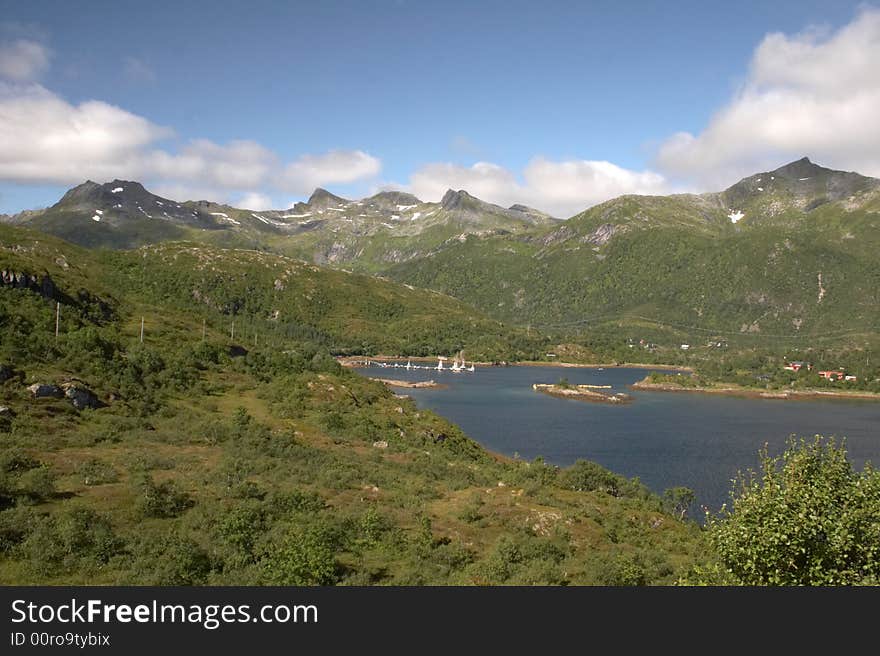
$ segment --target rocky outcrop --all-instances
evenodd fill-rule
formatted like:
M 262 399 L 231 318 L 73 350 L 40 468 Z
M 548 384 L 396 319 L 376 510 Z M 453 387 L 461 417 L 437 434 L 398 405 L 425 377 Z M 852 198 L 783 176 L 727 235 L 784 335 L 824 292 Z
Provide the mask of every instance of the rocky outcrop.
M 65 395 L 64 391 L 57 385 L 45 383 L 36 383 L 31 385 L 27 388 L 33 397 L 34 398 L 63 398 Z
M 67 398 L 77 410 L 98 408 L 104 406 L 95 393 L 79 381 L 72 381 L 58 385 L 47 383 L 34 383 L 27 388 L 34 399 L 45 398 Z
M 72 383 L 66 383 L 61 386 L 64 391 L 64 396 L 70 400 L 72 405 L 78 410 L 99 408 L 102 405 L 97 396 L 88 388 L 80 384 L 71 382 Z
M 29 289 L 38 293 L 45 298 L 56 298 L 57 290 L 55 285 L 48 273 L 45 273 L 40 275 L 8 269 L 2 269 L 0 272 L 0 285 L 5 287 Z
M 599 246 L 603 245 L 612 239 L 615 234 L 622 230 L 621 226 L 606 223 L 601 225 L 588 235 L 582 238 L 581 241 Z

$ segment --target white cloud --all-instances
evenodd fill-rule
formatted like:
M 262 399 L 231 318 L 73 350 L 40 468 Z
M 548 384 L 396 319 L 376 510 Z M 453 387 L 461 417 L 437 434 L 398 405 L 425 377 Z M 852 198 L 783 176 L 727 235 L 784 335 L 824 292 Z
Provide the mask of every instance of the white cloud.
M 556 208 L 564 212 L 563 217 L 582 210 L 587 207 L 624 194 L 664 194 L 670 192 L 669 185 L 662 175 L 649 171 L 635 171 L 623 168 L 606 161 L 591 161 L 581 160 L 554 162 L 539 157 L 530 162 L 524 172 L 526 187 L 535 202 L 545 201 L 543 205 L 536 205 L 538 209 Z
M 73 105 L 37 83 L 29 82 L 6 82 L 0 81 L 0 180 L 24 183 L 76 184 L 88 178 L 101 181 L 123 178 L 143 181 L 171 198 L 180 199 L 204 198 L 229 202 L 236 194 L 247 193 L 249 202 L 266 199 L 266 192 L 270 189 L 308 193 L 318 186 L 353 182 L 375 176 L 381 169 L 381 161 L 362 151 L 333 151 L 323 154 L 307 154 L 285 164 L 277 154 L 253 140 L 238 140 L 220 144 L 204 139 L 191 140 L 172 150 L 158 147 L 161 142 L 174 135 L 173 130 L 156 125 L 147 119 L 110 104 L 95 100 Z
M 414 172 L 410 177 L 409 190 L 423 200 L 436 201 L 440 199 L 447 189 L 464 189 L 473 195 L 485 200 L 500 204 L 510 204 L 523 201 L 510 201 L 511 198 L 522 198 L 522 189 L 513 173 L 502 167 L 488 162 L 478 162 L 469 168 L 451 163 L 432 163 L 424 166 Z
M 880 66 L 880 10 L 868 8 L 860 12 L 852 22 L 835 32 L 812 29 L 793 36 L 777 33 L 767 35 L 754 53 L 747 80 L 727 105 L 715 114 L 703 131 L 697 135 L 682 132 L 671 136 L 660 148 L 656 157 L 656 167 L 668 176 L 691 181 L 703 188 L 718 189 L 757 171 L 770 169 L 805 155 L 824 165 L 880 176 Z
M 251 192 L 246 194 L 234 203 L 234 206 L 245 209 L 259 211 L 273 209 L 272 199 L 268 196 L 260 193 Z
M 0 170 L 0 179 L 18 182 L 38 182 L 59 183 L 82 182 L 85 178 L 110 179 L 117 177 L 133 177 L 143 170 L 140 158 L 146 146 L 169 135 L 170 131 L 134 114 L 100 101 L 89 101 L 74 106 L 37 84 L 17 84 L 0 82 Z
M 670 192 L 669 186 L 663 176 L 650 171 L 639 172 L 623 168 L 608 162 L 582 160 L 552 161 L 540 156 L 530 161 L 519 177 L 509 170 L 494 163 L 479 162 L 470 167 L 447 163 L 434 163 L 424 166 L 412 174 L 407 189 L 423 200 L 438 201 L 447 189 L 463 189 L 482 199 L 506 207 L 516 203 L 528 205 L 562 218 L 566 218 L 588 207 L 623 194 L 660 194 Z
M 211 185 L 222 188 L 241 189 L 251 189 L 265 184 L 271 173 L 280 166 L 276 155 L 256 142 L 243 140 L 233 141 L 226 145 L 220 145 L 205 139 L 197 139 L 187 143 L 176 153 L 159 150 L 150 151 L 145 166 L 147 176 L 175 180 L 187 180 L 204 185 Z
M 333 150 L 321 155 L 306 154 L 289 164 L 277 178 L 276 183 L 280 189 L 294 193 L 308 193 L 318 187 L 334 184 L 344 184 L 372 178 L 378 175 L 381 170 L 380 160 L 360 150 Z
M 0 78 L 16 81 L 27 81 L 36 79 L 48 68 L 51 55 L 50 50 L 41 43 L 27 39 L 18 39 L 7 43 L 0 43 Z

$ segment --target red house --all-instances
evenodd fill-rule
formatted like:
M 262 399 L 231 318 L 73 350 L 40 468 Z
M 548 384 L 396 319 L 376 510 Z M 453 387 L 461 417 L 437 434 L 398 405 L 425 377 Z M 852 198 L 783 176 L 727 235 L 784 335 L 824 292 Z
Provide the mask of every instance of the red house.
M 784 367 L 784 369 L 796 372 L 800 371 L 802 368 L 806 367 L 807 370 L 811 370 L 813 365 L 800 361 L 793 361 L 788 363 Z
M 846 374 L 842 371 L 834 370 L 829 370 L 825 371 L 820 371 L 819 376 L 827 380 L 832 381 L 837 381 L 844 380 Z

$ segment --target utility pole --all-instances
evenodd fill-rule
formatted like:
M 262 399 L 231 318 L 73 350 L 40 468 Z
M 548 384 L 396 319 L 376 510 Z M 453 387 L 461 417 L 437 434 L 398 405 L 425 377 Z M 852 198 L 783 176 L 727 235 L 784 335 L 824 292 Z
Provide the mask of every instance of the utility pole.
M 57 340 L 59 335 L 60 319 L 60 302 L 56 302 L 56 307 L 55 330 L 55 339 Z
M 205 341 L 206 337 L 206 321 L 207 320 L 203 319 L 202 339 L 202 341 Z
M 144 318 L 142 315 L 140 330 L 140 342 L 143 343 L 144 337 Z
M 231 326 L 231 340 L 235 341 L 234 340 L 234 333 L 235 323 L 233 319 Z

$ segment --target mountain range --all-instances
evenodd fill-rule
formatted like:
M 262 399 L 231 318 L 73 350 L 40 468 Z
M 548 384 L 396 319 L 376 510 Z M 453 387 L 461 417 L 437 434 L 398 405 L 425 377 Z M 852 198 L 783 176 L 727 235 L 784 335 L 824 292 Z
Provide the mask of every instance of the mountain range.
M 875 254 L 880 251 L 880 179 L 824 168 L 804 158 L 773 170 L 757 173 L 720 192 L 663 196 L 622 196 L 590 208 L 564 221 L 519 204 L 506 209 L 450 189 L 439 203 L 424 202 L 409 193 L 386 191 L 361 200 L 348 200 L 318 188 L 309 199 L 286 210 L 255 212 L 206 201 L 177 202 L 151 194 L 136 182 L 85 183 L 69 191 L 52 207 L 8 217 L 5 221 L 34 228 L 86 246 L 121 248 L 174 240 L 188 240 L 210 245 L 270 250 L 324 265 L 386 276 L 401 282 L 450 294 L 503 321 L 535 325 L 549 331 L 606 325 L 635 336 L 651 327 L 690 334 L 765 337 L 837 336 L 876 332 L 880 322 L 880 273 Z
M 114 180 L 103 184 L 88 181 L 68 191 L 57 203 L 46 209 L 28 211 L 3 219 L 9 223 L 23 225 L 50 233 L 87 247 L 130 248 L 149 243 L 186 239 L 226 245 L 261 246 L 302 255 L 318 264 L 340 264 L 362 259 L 366 251 L 376 251 L 376 262 L 392 263 L 423 254 L 418 248 L 410 248 L 407 244 L 417 244 L 420 248 L 441 246 L 449 238 L 472 234 L 483 235 L 520 232 L 556 222 L 551 216 L 522 205 L 505 208 L 482 201 L 463 191 L 449 190 L 438 204 L 425 202 L 408 193 L 387 191 L 359 200 L 347 200 L 318 187 L 305 204 L 301 202 L 286 210 L 252 211 L 206 200 L 178 202 L 150 193 L 139 182 Z

